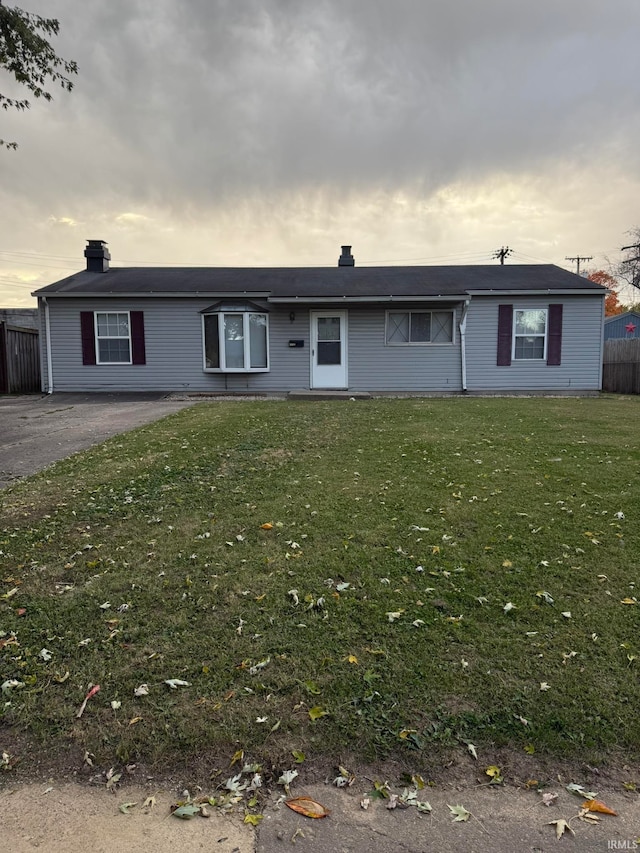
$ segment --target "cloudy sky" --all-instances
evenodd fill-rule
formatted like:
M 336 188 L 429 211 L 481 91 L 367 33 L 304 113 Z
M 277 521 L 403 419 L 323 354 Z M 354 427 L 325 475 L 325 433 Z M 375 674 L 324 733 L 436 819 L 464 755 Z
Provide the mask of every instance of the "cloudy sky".
M 82 268 L 86 237 L 108 241 L 114 265 L 335 265 L 341 243 L 352 244 L 357 263 L 490 263 L 493 252 L 505 244 L 516 250 L 509 262 L 553 262 L 572 269 L 565 256 L 593 256 L 592 269 L 619 258 L 629 229 L 640 225 L 640 9 L 638 0 L 165 0 L 20 0 L 17 5 L 60 21 L 60 35 L 52 41 L 57 52 L 80 65 L 73 93 L 53 89 L 53 102 L 35 101 L 28 112 L 0 114 L 0 138 L 19 142 L 18 152 L 0 150 L 0 306 L 32 306 L 30 291 Z M 24 96 L 0 69 L 0 92 Z

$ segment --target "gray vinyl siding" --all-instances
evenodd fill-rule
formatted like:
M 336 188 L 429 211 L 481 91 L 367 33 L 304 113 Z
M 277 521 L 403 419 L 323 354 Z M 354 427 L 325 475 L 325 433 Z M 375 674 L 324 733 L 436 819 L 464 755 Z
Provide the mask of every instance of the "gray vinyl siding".
M 599 390 L 601 385 L 603 296 L 588 296 L 556 297 L 552 294 L 544 297 L 472 297 L 468 313 L 466 338 L 467 384 L 469 392 L 494 391 L 576 391 Z M 498 304 L 512 304 L 514 309 L 545 308 L 552 304 L 563 303 L 562 350 L 561 365 L 548 367 L 545 361 L 512 361 L 510 366 L 497 366 Z
M 194 298 L 86 299 L 49 299 L 52 348 L 53 385 L 55 391 L 129 391 L 138 390 L 200 392 L 233 391 L 275 392 L 309 388 L 311 368 L 310 335 L 310 307 L 295 307 L 292 322 L 290 306 L 269 308 L 270 371 L 266 373 L 215 374 L 203 372 L 201 317 L 199 312 L 211 304 L 211 300 Z M 458 334 L 453 345 L 415 347 L 385 346 L 385 308 L 359 307 L 348 309 L 348 388 L 357 391 L 455 391 L 461 388 L 460 352 Z M 144 311 L 146 365 L 83 365 L 80 326 L 80 311 Z M 303 340 L 304 347 L 289 347 L 289 340 Z M 43 347 L 43 369 L 46 376 L 46 355 Z
M 377 307 L 350 309 L 348 320 L 348 372 L 349 388 L 355 391 L 452 392 L 461 390 L 461 360 L 458 330 L 459 312 L 454 313 L 454 344 L 415 346 L 385 346 L 386 309 Z M 399 305 L 394 305 L 392 310 L 406 310 Z M 435 304 L 434 310 L 446 310 Z M 422 304 L 422 310 L 428 307 Z
M 49 298 L 53 391 L 141 391 L 219 392 L 224 391 L 283 392 L 311 387 L 310 313 L 314 306 L 270 306 L 269 319 L 270 372 L 232 374 L 204 373 L 203 366 L 201 311 L 211 305 L 211 298 Z M 603 297 L 472 297 L 467 318 L 467 385 L 469 391 L 566 391 L 595 390 L 600 388 Z M 348 312 L 348 389 L 355 391 L 452 392 L 461 391 L 461 355 L 458 325 L 461 313 L 456 309 L 455 342 L 451 345 L 413 346 L 385 346 L 386 307 L 343 305 L 339 308 Z M 551 302 L 564 304 L 561 366 L 551 367 L 539 362 L 515 362 L 509 367 L 496 367 L 498 305 L 507 302 L 521 308 L 545 307 Z M 80 311 L 144 311 L 146 365 L 82 365 Z M 41 310 L 42 372 L 47 377 L 44 314 Z M 303 340 L 304 347 L 289 347 L 289 340 Z
M 54 391 L 131 391 L 135 390 L 200 392 L 233 391 L 269 391 L 309 387 L 308 312 L 297 312 L 293 324 L 289 318 L 289 311 L 270 311 L 270 373 L 232 374 L 204 373 L 203 366 L 202 323 L 200 311 L 211 305 L 212 299 L 172 299 L 66 299 L 49 299 L 53 360 Z M 83 365 L 80 324 L 80 311 L 144 311 L 146 365 Z M 288 344 L 290 339 L 305 339 L 305 348 L 292 350 Z
M 41 373 L 41 389 L 44 393 L 49 391 L 48 385 L 47 364 L 47 341 L 44 304 L 41 298 L 38 298 L 38 313 L 37 318 L 38 322 L 39 336 L 40 365 Z

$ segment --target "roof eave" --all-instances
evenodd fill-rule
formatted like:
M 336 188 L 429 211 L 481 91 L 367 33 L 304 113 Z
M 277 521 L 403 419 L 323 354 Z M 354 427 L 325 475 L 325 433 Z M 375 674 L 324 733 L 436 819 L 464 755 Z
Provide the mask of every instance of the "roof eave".
M 240 296 L 248 298 L 265 299 L 269 296 L 270 291 L 228 291 L 212 290 L 190 291 L 175 291 L 167 292 L 163 291 L 123 292 L 112 291 L 106 292 L 76 291 L 72 292 L 64 291 L 47 291 L 43 289 L 32 292 L 33 297 L 88 298 L 163 298 L 167 297 L 176 298 L 236 298 Z
M 277 296 L 268 298 L 268 302 L 278 304 L 337 303 L 374 303 L 407 302 L 460 301 L 466 299 L 466 293 L 456 294 L 413 295 L 350 296 L 337 294 L 332 296 Z
M 606 297 L 606 289 L 597 289 L 591 288 L 587 289 L 565 288 L 537 288 L 528 290 L 518 289 L 507 290 L 499 289 L 467 290 L 469 296 L 536 296 L 556 295 L 554 296 L 575 295 L 585 295 Z

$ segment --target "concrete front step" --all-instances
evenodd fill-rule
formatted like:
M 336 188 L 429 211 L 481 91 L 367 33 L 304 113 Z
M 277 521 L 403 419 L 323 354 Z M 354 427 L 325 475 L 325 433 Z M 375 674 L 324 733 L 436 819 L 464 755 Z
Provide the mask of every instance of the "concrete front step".
M 358 400 L 371 399 L 372 395 L 367 392 L 356 392 L 345 390 L 311 389 L 301 390 L 293 390 L 288 392 L 287 398 L 293 400 L 331 400 L 335 399 Z

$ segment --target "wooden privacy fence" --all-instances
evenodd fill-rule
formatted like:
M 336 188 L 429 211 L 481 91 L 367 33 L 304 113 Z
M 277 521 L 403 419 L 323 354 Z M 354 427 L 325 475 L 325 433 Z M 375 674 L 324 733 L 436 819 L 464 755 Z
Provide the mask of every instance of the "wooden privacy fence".
M 4 322 L 0 322 L 0 394 L 17 393 L 28 393 L 40 391 L 40 384 L 39 335 L 37 330 L 10 325 Z
M 604 342 L 603 371 L 603 391 L 629 394 L 640 394 L 640 338 L 633 339 L 611 339 Z

